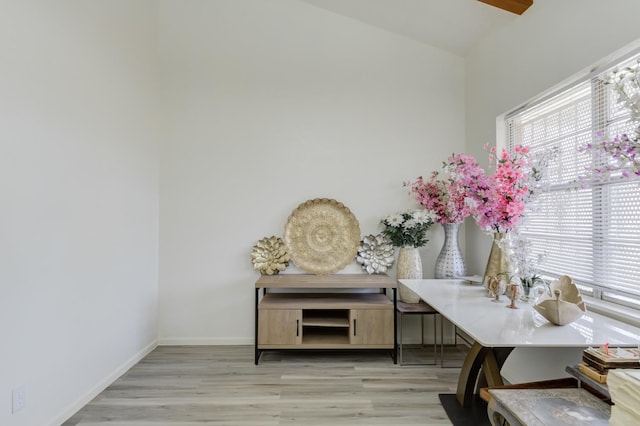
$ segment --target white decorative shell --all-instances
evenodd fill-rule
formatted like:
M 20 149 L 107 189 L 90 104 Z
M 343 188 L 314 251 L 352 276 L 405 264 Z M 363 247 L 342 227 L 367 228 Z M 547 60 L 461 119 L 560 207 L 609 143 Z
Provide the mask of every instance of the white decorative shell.
M 545 292 L 538 300 L 534 307 L 535 310 L 552 323 L 556 325 L 566 325 L 580 318 L 586 310 L 586 306 L 582 299 L 578 288 L 569 276 L 564 275 L 549 285 L 550 292 Z
M 363 270 L 370 274 L 381 274 L 386 272 L 394 263 L 394 248 L 389 238 L 381 234 L 376 235 L 368 235 L 363 238 L 359 245 L 356 260 L 360 263 Z
M 255 269 L 259 270 L 262 275 L 276 275 L 281 271 L 285 270 L 288 265 L 290 258 L 283 240 L 279 237 L 271 236 L 272 237 L 260 239 L 253 248 L 251 255 L 252 262 Z

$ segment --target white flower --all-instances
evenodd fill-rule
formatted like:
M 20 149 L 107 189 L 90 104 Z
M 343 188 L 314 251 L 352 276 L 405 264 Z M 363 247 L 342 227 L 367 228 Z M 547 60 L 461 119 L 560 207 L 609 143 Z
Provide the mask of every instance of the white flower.
M 400 227 L 402 224 L 404 220 L 402 215 L 400 214 L 390 214 L 385 220 L 386 224 L 393 227 Z
M 467 207 L 472 210 L 478 207 L 478 202 L 472 198 L 470 197 L 465 197 L 464 202 Z
M 403 223 L 402 225 L 404 229 L 411 229 L 415 227 L 418 223 L 415 219 L 412 218 Z
M 414 217 L 417 209 L 413 209 L 405 212 L 387 215 L 381 222 L 384 227 L 382 234 L 388 237 L 394 247 L 403 247 L 405 246 L 420 247 L 427 243 L 426 232 L 434 222 L 431 220 L 426 220 L 420 224 Z
M 422 224 L 427 223 L 431 221 L 432 222 L 436 219 L 435 215 L 431 212 L 427 212 L 426 210 L 416 210 L 412 215 L 413 220 L 415 220 L 418 224 Z
M 624 85 L 626 82 L 630 81 L 634 78 L 634 74 L 628 72 L 624 74 L 623 73 L 621 80 L 620 79 L 620 84 Z

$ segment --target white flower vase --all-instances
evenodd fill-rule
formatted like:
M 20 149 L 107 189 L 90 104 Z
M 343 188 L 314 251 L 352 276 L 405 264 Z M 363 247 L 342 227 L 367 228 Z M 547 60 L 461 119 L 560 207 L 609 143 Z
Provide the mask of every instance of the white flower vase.
M 422 264 L 420 254 L 418 248 L 412 247 L 400 247 L 398 254 L 398 258 L 396 266 L 397 279 L 422 279 Z M 399 296 L 400 300 L 406 303 L 419 303 L 420 297 L 414 292 L 402 284 L 400 282 L 399 287 Z
M 459 245 L 458 239 L 460 223 L 443 223 L 442 226 L 445 233 L 445 237 L 443 246 L 436 261 L 435 268 L 435 279 L 456 278 L 466 275 L 466 266 Z

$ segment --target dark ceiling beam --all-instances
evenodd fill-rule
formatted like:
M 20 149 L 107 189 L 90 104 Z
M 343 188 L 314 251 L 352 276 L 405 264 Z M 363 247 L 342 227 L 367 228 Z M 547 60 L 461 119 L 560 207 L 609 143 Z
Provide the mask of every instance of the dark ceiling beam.
M 499 8 L 516 14 L 521 15 L 533 4 L 533 0 L 477 0 L 479 1 Z

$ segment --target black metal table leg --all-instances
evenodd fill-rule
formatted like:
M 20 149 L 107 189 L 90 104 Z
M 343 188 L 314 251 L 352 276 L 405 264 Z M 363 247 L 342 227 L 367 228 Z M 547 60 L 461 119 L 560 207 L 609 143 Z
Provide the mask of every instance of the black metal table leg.
M 260 289 L 256 287 L 255 292 L 255 329 L 254 327 L 255 333 L 254 339 L 255 355 L 254 353 L 255 359 L 255 365 L 258 365 L 259 360 L 261 353 L 258 349 L 258 311 L 259 295 Z
M 393 294 L 394 316 L 394 341 L 393 358 L 394 364 L 397 364 L 398 356 L 398 344 L 397 333 L 398 329 L 397 324 L 397 288 L 393 288 Z

